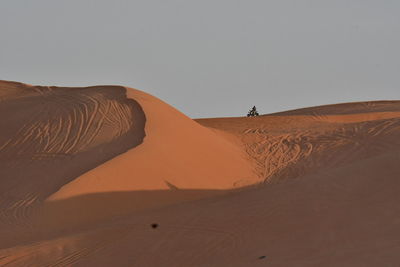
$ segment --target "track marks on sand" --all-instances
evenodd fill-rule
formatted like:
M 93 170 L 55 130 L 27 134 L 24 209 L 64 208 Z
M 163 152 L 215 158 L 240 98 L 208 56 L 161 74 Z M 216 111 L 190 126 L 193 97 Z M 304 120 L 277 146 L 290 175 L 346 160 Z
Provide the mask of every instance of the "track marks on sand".
M 145 135 L 144 130 L 145 116 L 140 106 L 135 100 L 126 98 L 126 88 L 115 86 L 98 86 L 82 88 L 66 88 L 35 86 L 1 82 L 0 88 L 7 87 L 7 96 L 3 97 L 0 103 L 0 112 L 3 118 L 0 122 L 0 191 L 0 222 L 9 223 L 21 222 L 29 213 L 30 207 L 41 201 L 64 185 L 85 172 L 141 143 Z
M 400 148 L 400 101 L 377 101 L 371 102 L 349 103 L 314 107 L 249 118 L 230 118 L 202 119 L 196 120 L 202 125 L 229 132 L 237 136 L 242 142 L 247 153 L 254 163 L 256 171 L 261 180 L 268 182 L 278 181 L 282 179 L 298 177 L 328 168 L 349 164 L 353 162 L 393 151 Z
M 325 167 L 331 168 L 351 163 L 352 162 L 392 151 L 400 148 L 400 118 L 392 118 L 387 120 L 369 121 L 357 123 L 338 124 L 336 128 L 328 128 L 322 131 L 304 131 L 299 133 L 277 134 L 269 134 L 267 129 L 245 130 L 242 139 L 246 147 L 246 151 L 257 163 L 258 173 L 267 181 L 286 178 L 293 178 L 317 171 Z

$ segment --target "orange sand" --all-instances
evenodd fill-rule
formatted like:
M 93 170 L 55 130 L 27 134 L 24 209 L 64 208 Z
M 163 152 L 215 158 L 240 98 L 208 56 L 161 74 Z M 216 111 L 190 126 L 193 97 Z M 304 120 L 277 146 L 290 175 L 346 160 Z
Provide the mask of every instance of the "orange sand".
M 397 203 L 400 199 L 400 101 L 384 101 L 340 104 L 302 109 L 250 118 L 224 118 L 192 120 L 170 106 L 154 97 L 137 90 L 116 86 L 100 86 L 84 88 L 40 87 L 11 82 L 0 81 L 0 160 L 0 265 L 15 266 L 300 266 L 396 266 L 400 264 L 400 207 Z M 157 222 L 158 228 L 150 227 Z

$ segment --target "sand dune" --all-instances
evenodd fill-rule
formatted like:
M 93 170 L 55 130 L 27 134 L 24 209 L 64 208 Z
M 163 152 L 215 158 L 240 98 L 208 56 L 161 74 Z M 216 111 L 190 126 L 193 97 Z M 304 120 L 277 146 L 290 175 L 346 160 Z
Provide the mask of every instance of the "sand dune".
M 28 86 L 16 83 L 0 82 L 2 96 L 0 111 L 2 118 L 0 122 L 1 133 L 0 138 L 0 212 L 0 221 L 15 223 L 27 216 L 31 207 L 38 203 L 43 201 L 62 186 L 74 180 L 78 176 L 124 152 L 142 143 L 145 134 L 144 130 L 145 116 L 140 106 L 135 100 L 126 98 L 125 88 L 118 87 L 58 88 L 54 87 Z
M 102 86 L 83 88 L 65 88 L 32 86 L 8 82 L 2 82 L 5 88 L 0 108 L 6 119 L 2 121 L 2 129 L 8 129 L 1 133 L 1 206 L 0 223 L 7 225 L 18 224 L 22 226 L 41 227 L 45 225 L 47 230 L 61 230 L 71 228 L 71 224 L 78 226 L 99 219 L 103 219 L 145 208 L 162 206 L 173 203 L 221 193 L 220 189 L 229 189 L 254 183 L 260 180 L 254 173 L 252 163 L 248 161 L 247 156 L 235 143 L 234 138 L 227 140 L 215 131 L 203 127 L 165 103 L 149 95 L 134 89 L 114 86 Z M 111 193 L 116 192 L 132 192 L 130 196 L 122 198 L 129 201 L 111 201 L 106 197 L 95 197 L 96 201 L 63 201 L 62 208 L 54 209 L 54 201 L 82 196 Z M 172 194 L 162 195 L 157 194 L 150 198 L 145 194 L 139 194 L 141 190 L 155 191 L 160 190 L 170 190 Z M 65 210 L 80 210 L 89 212 L 75 212 L 66 220 L 59 220 Z M 183 193 L 176 189 L 205 189 L 207 193 Z M 15 240 L 16 236 L 5 231 L 3 240 Z
M 68 88 L 33 86 L 11 82 L 0 82 L 0 127 L 0 265 L 15 266 L 296 266 L 396 266 L 400 263 L 399 216 L 400 101 L 383 101 L 340 104 L 308 108 L 253 117 L 203 119 L 192 120 L 159 99 L 137 90 L 118 86 L 99 86 L 80 88 Z
M 217 132 L 203 127 L 170 106 L 156 98 L 140 91 L 128 88 L 127 93 L 128 97 L 137 100 L 146 114 L 146 137 L 142 145 L 119 156 L 80 177 L 63 188 L 51 197 L 51 199 L 60 199 L 81 194 L 114 191 L 151 190 L 170 189 L 170 184 L 181 189 L 229 189 L 239 186 L 251 184 L 257 181 L 254 175 L 251 164 L 246 160 L 247 155 L 233 143 L 220 136 Z M 141 179 L 132 179 L 133 174 Z
M 246 147 L 246 151 L 257 163 L 258 174 L 267 182 L 271 182 L 286 178 L 293 178 L 318 171 L 352 163 L 356 161 L 392 151 L 397 151 L 400 147 L 399 133 L 400 129 L 400 115 L 397 111 L 400 107 L 400 102 L 392 101 L 369 103 L 340 104 L 322 107 L 311 108 L 279 113 L 252 118 L 202 119 L 197 121 L 203 125 L 232 133 L 242 140 Z M 345 109 L 348 114 L 341 114 Z M 385 107 L 391 112 L 385 112 Z M 336 112 L 332 107 L 338 108 Z M 354 109 L 350 109 L 353 104 Z

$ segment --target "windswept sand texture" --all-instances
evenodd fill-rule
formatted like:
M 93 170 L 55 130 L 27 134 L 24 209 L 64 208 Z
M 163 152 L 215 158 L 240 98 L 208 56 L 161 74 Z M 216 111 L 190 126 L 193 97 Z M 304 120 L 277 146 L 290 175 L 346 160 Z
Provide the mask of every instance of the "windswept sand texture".
M 17 266 L 321 266 L 400 266 L 400 101 L 387 101 L 341 104 L 308 108 L 250 118 L 224 118 L 192 120 L 160 100 L 137 90 L 116 86 L 99 86 L 83 88 L 65 88 L 32 86 L 10 82 L 0 82 L 0 261 L 0 265 Z

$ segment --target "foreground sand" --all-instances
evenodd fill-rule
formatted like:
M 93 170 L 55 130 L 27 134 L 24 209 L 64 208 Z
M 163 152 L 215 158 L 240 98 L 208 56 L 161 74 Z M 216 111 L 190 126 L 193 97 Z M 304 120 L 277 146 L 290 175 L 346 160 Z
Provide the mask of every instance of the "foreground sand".
M 400 264 L 400 163 L 400 101 L 353 103 L 309 108 L 250 118 L 225 118 L 192 120 L 163 102 L 138 90 L 115 86 L 101 86 L 82 88 L 37 87 L 11 82 L 0 82 L 0 158 L 0 265 L 15 266 L 300 266 L 396 266 Z

